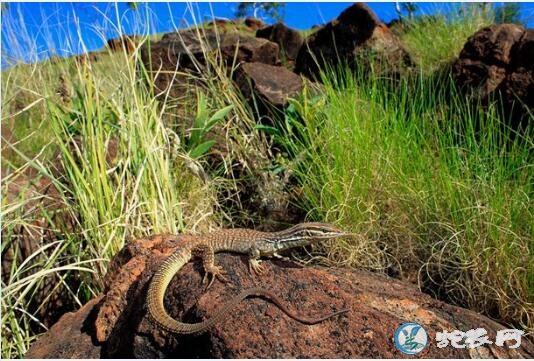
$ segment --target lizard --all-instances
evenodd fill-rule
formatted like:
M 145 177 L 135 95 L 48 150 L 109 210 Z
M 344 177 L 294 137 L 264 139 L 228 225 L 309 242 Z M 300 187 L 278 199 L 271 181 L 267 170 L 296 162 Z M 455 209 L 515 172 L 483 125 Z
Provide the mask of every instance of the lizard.
M 264 269 L 261 263 L 260 257 L 269 257 L 284 258 L 278 253 L 291 249 L 331 239 L 353 235 L 326 223 L 307 222 L 298 224 L 288 229 L 277 232 L 263 232 L 250 229 L 226 229 L 193 238 L 169 256 L 155 273 L 150 283 L 147 294 L 147 305 L 150 316 L 160 327 L 170 332 L 187 334 L 202 333 L 221 320 L 240 302 L 250 296 L 262 297 L 271 301 L 285 313 L 292 318 L 304 324 L 316 324 L 349 310 L 344 309 L 317 319 L 303 317 L 290 310 L 273 293 L 258 287 L 251 288 L 243 291 L 222 306 L 221 310 L 209 319 L 198 323 L 183 323 L 172 318 L 165 309 L 164 304 L 165 291 L 173 278 L 185 264 L 195 257 L 201 257 L 204 272 L 203 284 L 207 284 L 207 289 L 211 286 L 216 278 L 223 282 L 227 282 L 226 273 L 222 267 L 216 266 L 214 254 L 218 252 L 231 252 L 249 255 L 249 271 L 258 274 L 264 274 Z

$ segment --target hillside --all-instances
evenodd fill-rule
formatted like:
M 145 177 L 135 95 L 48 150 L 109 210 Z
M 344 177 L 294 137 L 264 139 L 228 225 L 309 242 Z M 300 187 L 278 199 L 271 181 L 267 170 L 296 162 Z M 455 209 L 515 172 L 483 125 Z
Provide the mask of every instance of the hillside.
M 533 133 L 532 30 L 513 25 L 492 25 L 493 16 L 474 7 L 462 15 L 423 17 L 387 26 L 362 4 L 348 8 L 334 21 L 301 33 L 280 24 L 270 27 L 256 19 L 220 21 L 153 37 L 131 36 L 108 42 L 108 48 L 84 56 L 51 59 L 37 64 L 19 64 L 2 72 L 2 358 L 23 357 L 37 336 L 47 330 L 66 312 L 76 310 L 109 287 L 107 271 L 125 244 L 157 234 L 200 234 L 226 228 L 252 228 L 262 231 L 278 231 L 303 221 L 328 222 L 356 234 L 356 238 L 331 241 L 291 253 L 292 259 L 323 266 L 368 270 L 410 284 L 438 300 L 474 311 L 510 327 L 523 329 L 532 336 L 534 328 L 534 280 Z

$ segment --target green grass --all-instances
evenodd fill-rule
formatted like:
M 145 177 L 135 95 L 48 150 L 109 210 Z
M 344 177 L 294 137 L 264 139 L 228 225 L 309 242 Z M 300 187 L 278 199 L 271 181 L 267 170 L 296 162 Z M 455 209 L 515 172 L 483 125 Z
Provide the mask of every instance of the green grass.
M 460 52 L 467 39 L 480 29 L 493 23 L 493 13 L 480 9 L 479 4 L 462 4 L 461 9 L 464 13 L 459 13 L 456 11 L 451 11 L 447 13 L 438 13 L 432 16 L 421 17 L 410 20 L 406 20 L 404 27 L 398 34 L 402 42 L 415 61 L 425 72 L 430 73 L 447 66 Z
M 532 237 L 534 233 L 534 214 L 532 201 L 534 178 L 532 167 L 533 129 L 529 128 L 521 136 L 502 126 L 494 108 L 483 112 L 467 104 L 449 81 L 422 77 L 394 86 L 371 77 L 351 73 L 347 70 L 325 76 L 325 94 L 315 97 L 306 96 L 292 104 L 293 113 L 285 118 L 289 132 L 282 141 L 288 150 L 302 192 L 302 205 L 313 219 L 325 219 L 338 223 L 360 235 L 359 239 L 332 243 L 319 251 L 327 255 L 326 263 L 376 269 L 399 275 L 404 278 L 418 281 L 423 289 L 443 299 L 487 314 L 505 322 L 532 328 L 533 296 L 532 269 Z
M 2 165 L 6 175 L 2 180 L 2 237 L 12 241 L 2 243 L 2 251 L 10 249 L 17 253 L 23 238 L 44 225 L 46 231 L 35 239 L 36 249 L 26 262 L 16 259 L 9 274 L 2 274 L 2 357 L 22 357 L 37 334 L 47 330 L 39 318 L 39 310 L 50 306 L 50 296 L 36 305 L 34 299 L 49 278 L 61 279 L 61 286 L 51 291 L 51 295 L 67 294 L 80 306 L 102 291 L 102 281 L 111 258 L 128 240 L 159 233 L 207 232 L 235 222 L 230 210 L 220 208 L 221 194 L 235 193 L 237 179 L 228 178 L 236 159 L 244 168 L 261 172 L 267 160 L 268 143 L 258 135 L 251 109 L 243 101 L 219 57 L 209 55 L 209 65 L 204 74 L 191 76 L 201 86 L 191 88 L 186 98 L 167 102 L 167 94 L 156 94 L 140 64 L 140 50 L 133 54 L 102 52 L 96 62 L 83 64 L 72 59 L 16 66 L 4 72 L 2 79 L 2 125 L 13 131 L 14 141 L 3 137 Z M 49 179 L 57 188 L 63 205 L 61 211 L 42 202 L 47 198 L 35 185 L 41 177 Z M 224 134 L 218 145 L 229 149 L 223 156 L 221 169 L 208 170 L 205 157 L 215 144 L 213 139 L 216 134 Z M 13 198 L 11 189 L 22 182 L 29 191 Z M 28 178 L 28 174 L 40 174 L 36 179 Z M 72 218 L 63 218 L 57 213 L 67 214 Z M 35 221 L 44 217 L 44 224 Z M 45 205 L 32 208 L 33 203 Z M 145 37 L 139 47 L 149 40 Z

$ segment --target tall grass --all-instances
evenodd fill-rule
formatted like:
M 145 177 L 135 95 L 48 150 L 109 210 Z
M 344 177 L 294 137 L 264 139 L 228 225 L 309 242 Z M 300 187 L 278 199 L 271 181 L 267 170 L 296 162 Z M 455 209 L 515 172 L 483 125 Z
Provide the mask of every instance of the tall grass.
M 375 76 L 367 76 L 344 69 L 324 73 L 325 93 L 316 97 L 306 96 L 292 103 L 293 115 L 286 117 L 287 135 L 283 141 L 293 156 L 298 183 L 302 188 L 302 205 L 313 218 L 335 221 L 361 235 L 360 239 L 332 243 L 323 248 L 327 263 L 376 269 L 419 282 L 422 289 L 441 298 L 484 313 L 508 323 L 533 329 L 532 238 L 534 228 L 533 195 L 534 173 L 532 169 L 533 131 L 532 126 L 522 134 L 516 134 L 502 124 L 494 107 L 483 111 L 465 101 L 448 80 L 420 77 L 394 85 Z
M 451 7 L 450 11 L 446 12 L 441 11 L 434 14 L 406 20 L 403 25 L 404 29 L 400 30 L 398 34 L 402 42 L 418 65 L 428 74 L 446 67 L 460 52 L 467 39 L 480 29 L 494 23 L 494 11 L 487 6 L 479 4 L 467 4 L 453 4 L 460 6 Z
M 202 165 L 202 159 L 191 159 L 185 146 L 186 134 L 179 132 L 169 121 L 171 110 L 160 100 L 166 98 L 150 91 L 150 83 L 140 70 L 138 48 L 133 54 L 101 52 L 96 63 L 77 61 L 73 58 L 42 62 L 31 65 L 19 64 L 2 73 L 2 129 L 12 129 L 13 137 L 3 137 L 2 216 L 2 255 L 9 249 L 15 256 L 9 273 L 2 272 L 2 357 L 22 357 L 37 334 L 47 329 L 39 318 L 39 311 L 50 306 L 50 297 L 40 298 L 39 305 L 34 302 L 43 285 L 51 281 L 60 285 L 50 290 L 51 295 L 70 293 L 79 306 L 102 291 L 102 280 L 111 257 L 130 239 L 157 233 L 205 232 L 219 226 L 221 217 L 215 212 L 217 201 L 215 194 L 217 179 L 200 179 L 190 165 L 196 163 Z M 41 202 L 50 196 L 42 193 L 34 174 L 48 179 L 58 190 L 59 201 L 74 220 L 70 227 L 55 222 L 58 209 Z M 26 240 L 33 244 L 33 253 L 24 260 L 16 256 Z M 200 111 L 208 115 L 216 113 L 219 104 L 210 100 Z M 20 183 L 30 191 L 13 198 L 13 190 L 19 189 Z M 194 114 L 196 109 L 187 107 L 186 112 Z M 146 37 L 140 41 L 139 48 L 147 41 Z
M 69 292 L 79 306 L 102 291 L 102 283 L 109 261 L 127 240 L 158 233 L 208 232 L 225 224 L 232 225 L 247 215 L 234 216 L 235 210 L 222 208 L 219 203 L 229 197 L 235 203 L 240 189 L 236 185 L 243 173 L 250 177 L 259 176 L 268 163 L 269 149 L 265 137 L 256 130 L 253 112 L 236 89 L 231 79 L 237 63 L 223 64 L 221 56 L 203 44 L 207 64 L 196 64 L 199 72 L 187 75 L 195 86 L 188 88 L 182 98 L 172 99 L 171 89 L 161 90 L 154 87 L 151 75 L 140 62 L 140 49 L 155 39 L 144 35 L 134 53 L 101 51 L 96 62 L 59 59 L 29 65 L 19 64 L 4 72 L 2 87 L 3 103 L 2 124 L 13 131 L 13 140 L 3 138 L 4 149 L 2 163 L 6 175 L 3 179 L 2 237 L 14 240 L 3 244 L 2 252 L 9 247 L 17 249 L 26 235 L 21 229 L 43 228 L 34 253 L 22 261 L 15 258 L 10 275 L 3 274 L 2 311 L 2 357 L 22 357 L 37 334 L 47 329 L 39 318 L 39 310 L 50 305 L 49 298 L 34 306 L 34 297 L 50 279 L 59 280 L 64 287 L 54 289 L 53 293 Z M 35 220 L 47 214 L 56 214 L 58 209 L 28 208 L 28 196 L 12 199 L 10 191 L 21 179 L 27 183 L 36 204 L 47 198 L 27 175 L 36 173 L 49 180 L 59 191 L 59 197 L 74 224 L 69 226 L 54 223 L 55 217 L 45 217 L 48 221 L 36 225 Z M 221 166 L 209 168 L 206 157 L 214 147 Z M 196 33 L 202 39 L 204 28 L 197 28 Z M 243 169 L 235 172 L 236 163 Z M 239 203 L 229 208 L 239 209 Z

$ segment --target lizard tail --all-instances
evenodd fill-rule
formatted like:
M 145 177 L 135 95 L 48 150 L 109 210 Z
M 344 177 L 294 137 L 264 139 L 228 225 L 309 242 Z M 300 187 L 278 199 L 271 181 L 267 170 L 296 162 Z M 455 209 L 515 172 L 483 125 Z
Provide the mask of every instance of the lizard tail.
M 172 318 L 164 311 L 163 306 L 161 306 L 163 312 L 150 313 L 154 316 L 158 314 L 158 318 L 154 317 L 157 322 L 163 327 L 169 331 L 178 333 L 187 334 L 199 333 L 205 331 L 217 323 L 221 321 L 243 300 L 252 296 L 265 298 L 272 302 L 285 313 L 290 317 L 302 323 L 310 325 L 317 324 L 337 315 L 348 311 L 347 309 L 341 310 L 319 318 L 310 318 L 299 315 L 296 312 L 289 310 L 279 298 L 270 292 L 260 288 L 254 287 L 243 291 L 223 306 L 221 310 L 209 319 L 205 321 L 191 324 L 180 322 Z
M 287 315 L 292 318 L 304 324 L 311 325 L 315 324 L 320 323 L 328 319 L 338 315 L 350 311 L 347 309 L 343 309 L 326 315 L 322 317 L 316 318 L 311 318 L 297 314 L 295 311 L 291 310 L 281 301 L 279 297 L 270 292 L 260 288 L 252 288 L 242 292 L 247 294 L 249 296 L 254 296 L 261 297 L 267 299 L 273 303 L 282 311 Z

